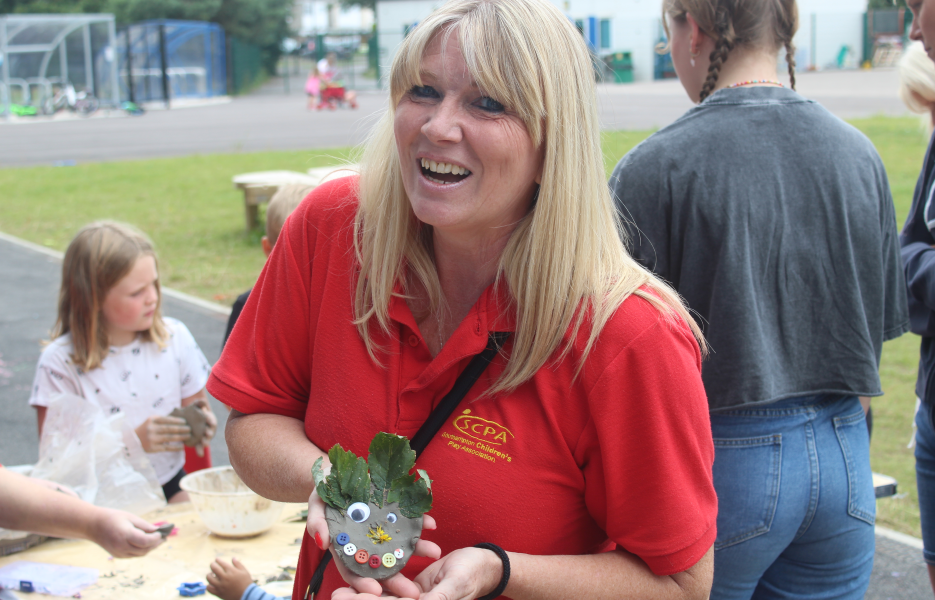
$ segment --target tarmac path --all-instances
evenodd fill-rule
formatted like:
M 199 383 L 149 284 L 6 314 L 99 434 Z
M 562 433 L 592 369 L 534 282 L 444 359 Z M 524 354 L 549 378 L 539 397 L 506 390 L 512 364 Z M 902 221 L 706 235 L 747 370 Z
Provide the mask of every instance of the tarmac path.
M 359 93 L 359 110 L 306 111 L 304 94 L 284 94 L 281 80 L 275 79 L 256 93 L 219 104 L 168 110 L 151 110 L 139 118 L 117 113 L 108 118 L 104 112 L 90 119 L 66 118 L 50 121 L 23 118 L 10 124 L 0 118 L 0 167 L 47 165 L 62 161 L 90 162 L 220 153 L 333 148 L 361 143 L 388 103 L 385 91 Z M 881 114 L 901 115 L 907 112 L 897 95 L 897 71 L 881 69 L 869 71 L 835 71 L 799 74 L 798 89 L 805 97 L 814 98 L 843 119 Z M 692 106 L 677 79 L 624 85 L 599 84 L 598 95 L 601 123 L 605 130 L 642 130 L 660 128 L 672 122 Z M 299 80 L 293 80 L 291 90 L 302 90 Z

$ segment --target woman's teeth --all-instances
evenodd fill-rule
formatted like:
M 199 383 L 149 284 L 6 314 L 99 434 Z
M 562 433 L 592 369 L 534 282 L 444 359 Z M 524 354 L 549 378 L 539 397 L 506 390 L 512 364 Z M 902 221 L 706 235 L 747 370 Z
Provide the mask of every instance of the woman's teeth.
M 435 162 L 424 158 L 420 160 L 422 168 L 432 172 L 441 174 L 450 173 L 456 175 L 468 175 L 472 172 L 463 167 L 462 167 L 448 163 Z

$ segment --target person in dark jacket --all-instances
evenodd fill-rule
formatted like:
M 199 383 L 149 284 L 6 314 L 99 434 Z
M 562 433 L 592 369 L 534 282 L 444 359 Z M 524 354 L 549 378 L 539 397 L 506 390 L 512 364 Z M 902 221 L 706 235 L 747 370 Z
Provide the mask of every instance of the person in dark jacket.
M 924 549 L 923 553 L 932 585 L 935 590 L 935 426 L 933 422 L 933 404 L 935 400 L 935 278 L 935 233 L 935 208 L 932 204 L 935 186 L 935 153 L 930 142 L 914 194 L 911 210 L 900 237 L 908 294 L 911 331 L 922 336 L 918 376 L 915 390 L 920 402 L 915 419 L 917 428 L 915 454 L 918 492 Z M 918 0 L 909 3 L 914 17 L 909 37 L 915 41 L 921 41 L 930 59 L 935 60 L 935 0 Z

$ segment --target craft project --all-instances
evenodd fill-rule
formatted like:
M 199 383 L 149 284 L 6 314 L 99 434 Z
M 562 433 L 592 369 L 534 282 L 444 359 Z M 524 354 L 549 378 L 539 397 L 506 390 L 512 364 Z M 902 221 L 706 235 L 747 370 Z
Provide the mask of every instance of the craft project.
M 326 505 L 326 518 L 335 553 L 347 569 L 360 576 L 383 580 L 399 572 L 413 553 L 423 527 L 423 514 L 432 508 L 431 480 L 423 469 L 411 474 L 416 457 L 406 437 L 380 432 L 371 441 L 367 460 L 343 449 L 338 443 L 327 453 L 332 466 L 327 476 L 322 472 L 323 458 L 318 458 L 312 470 L 318 494 Z
M 207 417 L 197 404 L 191 404 L 183 409 L 179 408 L 174 409 L 169 416 L 181 418 L 185 420 L 191 429 L 191 434 L 188 439 L 184 440 L 184 445 L 192 447 L 202 442 L 207 428 Z

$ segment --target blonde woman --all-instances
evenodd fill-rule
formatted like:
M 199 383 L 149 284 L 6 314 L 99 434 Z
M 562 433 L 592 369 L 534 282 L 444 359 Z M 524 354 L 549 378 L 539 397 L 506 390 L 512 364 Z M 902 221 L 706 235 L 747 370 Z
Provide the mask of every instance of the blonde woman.
M 638 260 L 673 285 L 699 315 L 713 351 L 703 371 L 715 444 L 714 480 L 719 502 L 712 597 L 721 600 L 760 598 L 864 598 L 874 557 L 875 502 L 865 412 L 858 397 L 883 395 L 878 370 L 883 341 L 906 332 L 908 320 L 893 204 L 884 167 L 871 142 L 861 133 L 781 83 L 775 62 L 778 52 L 787 56 L 790 86 L 795 88 L 793 39 L 798 24 L 796 0 L 665 0 L 663 4 L 675 70 L 689 97 L 700 104 L 670 126 L 653 135 L 620 161 L 611 181 L 622 212 L 631 220 L 631 248 Z
M 663 598 L 706 598 L 709 587 L 717 505 L 711 481 L 712 444 L 700 374 L 701 353 L 691 318 L 672 291 L 626 254 L 603 172 L 592 63 L 584 42 L 574 26 L 546 0 L 460 0 L 448 3 L 420 23 L 401 45 L 390 74 L 390 106 L 367 145 L 360 176 L 319 186 L 290 217 L 209 382 L 210 392 L 234 408 L 226 433 L 233 466 L 251 487 L 269 498 L 310 503 L 293 598 L 306 598 L 313 572 L 331 541 L 311 475 L 312 464 L 336 443 L 365 456 L 371 438 L 382 430 L 412 437 L 494 331 L 511 335 L 417 462 L 433 476 L 433 507 L 415 557 L 400 574 L 381 583 L 352 576 L 329 563 L 316 598 L 371 598 L 381 595 L 412 598 L 619 598 L 639 594 Z M 501 550 L 475 548 L 484 542 Z

